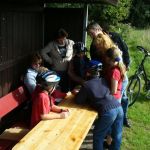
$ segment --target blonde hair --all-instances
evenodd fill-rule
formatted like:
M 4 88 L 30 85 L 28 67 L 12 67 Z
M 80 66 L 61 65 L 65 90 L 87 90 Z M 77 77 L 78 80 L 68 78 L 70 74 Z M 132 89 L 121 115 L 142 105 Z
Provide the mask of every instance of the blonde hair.
M 124 78 L 126 70 L 126 68 L 124 64 L 122 59 L 122 55 L 120 54 L 122 54 L 119 48 L 113 47 L 108 49 L 107 49 L 106 53 L 105 51 L 106 56 L 110 58 L 112 61 L 117 62 L 118 62 L 117 65 L 119 67 L 121 74 L 122 80 Z
M 103 54 L 107 51 L 106 50 L 112 47 L 117 47 L 108 35 L 104 32 L 99 34 L 98 34 L 96 38 L 94 40 L 94 45 L 95 45 L 97 50 L 101 53 Z

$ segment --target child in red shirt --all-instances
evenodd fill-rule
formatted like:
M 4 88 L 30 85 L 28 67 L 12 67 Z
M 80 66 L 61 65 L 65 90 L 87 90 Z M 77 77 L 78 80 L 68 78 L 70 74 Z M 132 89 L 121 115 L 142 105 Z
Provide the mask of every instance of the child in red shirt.
M 105 77 L 107 80 L 110 87 L 110 90 L 113 96 L 121 103 L 121 99 L 122 95 L 121 94 L 122 84 L 126 69 L 125 70 L 125 65 L 123 64 L 122 59 L 119 55 L 118 56 L 116 52 L 115 54 L 115 49 L 111 48 L 107 50 L 105 54 L 106 54 L 106 61 L 105 59 L 107 68 L 106 70 Z
M 51 95 L 55 89 L 56 85 L 59 83 L 60 79 L 55 73 L 56 72 L 50 71 L 46 71 L 48 72 L 44 72 L 38 75 L 36 79 L 37 79 L 37 81 L 38 85 L 37 85 L 35 90 L 32 94 L 32 107 L 31 124 L 31 128 L 32 128 L 42 120 L 46 120 L 57 119 L 65 118 L 69 116 L 69 111 L 66 109 L 64 109 L 64 110 L 59 107 L 55 105 L 54 104 L 54 99 Z M 52 112 L 54 113 L 51 113 Z

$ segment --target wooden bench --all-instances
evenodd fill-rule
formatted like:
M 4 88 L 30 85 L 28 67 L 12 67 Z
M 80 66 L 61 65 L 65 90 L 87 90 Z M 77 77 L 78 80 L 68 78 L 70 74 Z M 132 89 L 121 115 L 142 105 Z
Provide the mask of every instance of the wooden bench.
M 7 128 L 4 126 L 8 124 L 4 123 L 4 122 L 8 122 L 6 121 L 7 119 L 10 125 L 12 123 L 10 123 L 9 119 L 12 120 L 10 119 L 14 120 L 13 119 L 9 117 L 10 113 L 12 118 L 12 114 L 16 116 L 14 116 L 15 120 L 17 117 L 16 113 L 14 113 L 15 110 L 19 108 L 19 107 L 24 105 L 29 99 L 26 92 L 25 88 L 22 86 L 20 86 L 20 87 L 8 94 L 7 95 L 0 98 L 0 117 L 1 129 L 3 124 L 3 128 L 6 128 L 2 133 L 0 136 L 0 150 L 4 150 L 9 149 L 21 139 L 29 130 L 25 128 L 19 127 L 14 127 L 16 126 L 12 124 L 13 125 L 12 127 L 7 129 Z M 20 109 L 22 109 L 21 107 Z
M 72 95 L 68 97 L 59 105 L 70 110 L 70 115 L 68 118 L 64 119 L 57 119 L 53 120 L 41 121 L 27 134 L 13 147 L 13 150 L 28 150 L 26 149 L 33 150 L 49 150 L 47 149 L 54 150 L 78 150 L 91 127 L 97 115 L 97 113 L 87 106 L 80 106 L 74 103 L 73 98 L 75 97 Z

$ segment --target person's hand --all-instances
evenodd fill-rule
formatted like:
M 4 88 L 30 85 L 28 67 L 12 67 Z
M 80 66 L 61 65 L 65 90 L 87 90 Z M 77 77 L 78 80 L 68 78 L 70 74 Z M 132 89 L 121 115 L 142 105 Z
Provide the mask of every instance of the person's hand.
M 38 72 L 41 73 L 48 71 L 48 68 L 42 66 L 38 68 Z
M 62 112 L 60 113 L 60 117 L 63 119 L 67 118 L 69 115 L 69 111 L 65 111 L 67 112 Z
M 66 96 L 70 96 L 72 93 L 70 91 L 66 93 Z
M 62 112 L 68 112 L 69 114 L 69 110 L 67 109 L 62 109 Z

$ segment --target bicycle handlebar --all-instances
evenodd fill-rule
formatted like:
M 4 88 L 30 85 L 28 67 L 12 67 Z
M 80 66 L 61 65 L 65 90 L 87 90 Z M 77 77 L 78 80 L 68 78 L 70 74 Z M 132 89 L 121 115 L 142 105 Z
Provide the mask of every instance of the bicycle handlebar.
M 137 46 L 138 49 L 143 52 L 148 56 L 150 56 L 150 52 L 146 50 L 146 49 L 141 46 Z

